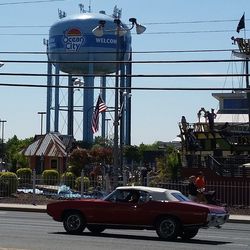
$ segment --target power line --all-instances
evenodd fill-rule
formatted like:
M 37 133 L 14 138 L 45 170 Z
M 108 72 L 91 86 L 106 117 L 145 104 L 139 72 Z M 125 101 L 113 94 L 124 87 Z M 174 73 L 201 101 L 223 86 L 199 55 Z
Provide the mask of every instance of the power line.
M 232 49 L 199 49 L 195 50 L 165 50 L 139 51 L 133 51 L 130 53 L 135 54 L 151 54 L 174 53 L 199 53 L 224 52 L 232 52 Z M 23 54 L 42 55 L 47 55 L 47 52 L 33 51 L 0 51 L 0 54 Z M 102 51 L 104 52 L 98 51 L 100 52 L 93 52 L 90 51 L 86 52 L 78 52 L 78 54 L 95 53 L 111 53 Z M 70 52 L 50 52 L 50 54 L 70 54 Z
M 188 87 L 190 88 L 183 87 L 185 88 L 175 87 L 170 88 L 168 87 L 131 87 L 125 89 L 134 90 L 138 90 L 143 91 L 141 90 L 150 91 L 195 91 L 193 90 L 200 91 L 223 91 L 227 90 L 230 91 L 246 91 L 246 88 L 214 88 L 216 87 L 210 88 L 212 87 L 206 88 L 199 88 L 193 87 L 195 88 Z M 113 90 L 117 88 L 113 87 L 111 87 L 105 86 L 107 87 L 95 86 L 73 86 L 57 85 L 53 85 L 49 86 L 42 84 L 27 84 L 17 83 L 19 84 L 13 83 L 0 83 L 0 87 L 18 87 L 39 88 L 50 88 L 71 89 L 100 89 Z M 120 87 L 117 89 L 124 89 L 124 87 Z
M 163 35 L 180 34 L 194 34 L 211 33 L 231 33 L 236 31 L 234 30 L 200 30 L 196 31 L 162 31 L 150 32 L 146 32 L 142 35 Z M 50 34 L 46 33 L 0 33 L 0 36 L 47 36 Z M 132 35 L 136 33 L 131 33 Z M 250 30 L 245 30 L 248 31 Z
M 49 28 L 52 26 L 44 25 L 0 25 L 0 28 L 6 29 L 7 28 Z
M 29 4 L 33 3 L 31 4 L 41 3 L 56 2 L 61 2 L 66 0 L 39 0 L 37 1 L 26 1 L 16 2 L 12 2 L 0 3 L 0 6 L 13 5 L 25 4 Z
M 109 63 L 107 64 L 114 63 L 118 63 L 116 62 L 127 64 L 125 63 L 138 64 L 169 64 L 188 63 L 214 63 L 233 62 L 235 63 L 240 62 L 244 62 L 247 60 L 245 59 L 211 59 L 207 60 L 143 60 L 145 61 L 140 60 L 128 61 L 123 60 L 119 61 L 93 61 L 89 60 L 75 61 L 66 61 L 60 60 L 60 64 L 64 63 L 66 64 L 70 64 L 75 63 L 73 64 L 89 63 L 93 63 L 98 64 L 98 63 L 102 64 Z M 53 63 L 57 65 L 58 61 L 40 60 L 1 60 L 1 62 L 6 63 L 32 63 L 37 64 L 46 63 Z
M 218 77 L 245 77 L 250 75 L 248 74 L 243 74 L 237 73 L 239 74 L 131 74 L 133 75 L 125 74 L 119 74 L 120 77 L 124 77 L 141 78 L 200 78 L 207 77 L 205 78 Z M 19 76 L 42 77 L 53 76 L 66 77 L 69 75 L 67 74 L 57 74 L 37 73 L 0 73 L 0 76 Z M 100 77 L 104 76 L 104 74 L 84 74 L 85 77 Z M 105 74 L 106 77 L 116 77 L 116 75 L 114 74 Z
M 210 33 L 228 33 L 235 32 L 235 30 L 200 30 L 196 31 L 164 31 L 160 32 L 162 31 L 156 32 L 145 32 L 144 35 L 160 35 L 177 34 L 193 34 Z M 247 29 L 246 31 L 248 31 Z
M 203 23 L 201 24 L 208 23 L 216 23 L 233 22 L 239 22 L 239 19 L 228 19 L 224 20 L 203 20 L 187 21 L 179 21 L 163 22 L 152 22 L 142 23 L 145 25 L 168 25 L 185 24 L 198 24 Z M 249 21 L 250 19 L 245 19 L 245 21 Z
M 151 22 L 143 23 L 143 24 L 148 26 L 153 25 L 167 25 L 192 24 L 196 24 L 213 23 L 217 23 L 234 22 L 238 22 L 239 20 L 234 19 L 230 19 L 228 20 L 205 20 L 187 21 L 181 21 L 163 22 Z M 0 25 L 0 28 L 49 28 L 52 26 L 46 25 Z M 245 21 L 249 21 L 250 19 L 245 19 Z M 129 25 L 128 23 L 127 25 Z

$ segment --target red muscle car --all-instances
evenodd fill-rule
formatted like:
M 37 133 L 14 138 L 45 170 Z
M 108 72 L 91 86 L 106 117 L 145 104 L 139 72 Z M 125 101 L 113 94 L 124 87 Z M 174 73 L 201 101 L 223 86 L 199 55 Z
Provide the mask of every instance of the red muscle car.
M 173 240 L 180 236 L 183 239 L 190 239 L 196 236 L 200 228 L 219 227 L 227 221 L 229 216 L 224 207 L 197 203 L 191 201 L 179 191 L 160 188 L 139 186 L 127 186 L 117 188 L 104 199 L 90 199 L 68 200 L 56 202 L 47 205 L 47 213 L 55 220 L 63 223 L 65 229 L 68 233 L 75 234 L 81 233 L 86 228 L 93 233 L 98 234 L 109 228 L 126 229 L 151 229 L 155 230 L 160 238 L 166 240 Z

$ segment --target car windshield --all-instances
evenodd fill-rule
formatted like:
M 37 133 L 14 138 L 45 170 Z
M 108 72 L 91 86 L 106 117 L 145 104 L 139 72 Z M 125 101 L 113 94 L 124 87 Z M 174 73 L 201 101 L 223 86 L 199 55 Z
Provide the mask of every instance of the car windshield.
M 189 198 L 182 194 L 183 193 L 177 192 L 172 192 L 171 195 L 175 197 L 178 201 L 190 201 Z

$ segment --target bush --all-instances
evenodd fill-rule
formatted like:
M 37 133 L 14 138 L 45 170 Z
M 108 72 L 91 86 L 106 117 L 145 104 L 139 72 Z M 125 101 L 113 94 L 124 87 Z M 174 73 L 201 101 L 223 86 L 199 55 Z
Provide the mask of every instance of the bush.
M 78 177 L 75 182 L 75 188 L 77 191 L 81 191 L 81 179 L 83 178 L 83 190 L 84 192 L 88 191 L 90 185 L 90 181 L 88 177 L 85 176 L 85 177 Z
M 59 176 L 59 174 L 57 170 L 44 170 L 42 174 L 44 184 L 47 185 L 54 185 L 58 184 Z
M 10 196 L 12 194 L 17 192 L 18 183 L 18 179 L 16 174 L 12 172 L 2 172 L 0 176 L 0 194 L 3 196 Z
M 64 172 L 66 173 L 62 174 L 61 178 L 61 182 L 67 186 L 70 186 L 68 187 L 73 188 L 75 186 L 75 182 L 76 178 L 75 174 L 71 172 Z
M 24 186 L 28 184 L 31 184 L 32 170 L 29 168 L 21 168 L 17 170 L 16 173 L 19 180 L 19 185 Z

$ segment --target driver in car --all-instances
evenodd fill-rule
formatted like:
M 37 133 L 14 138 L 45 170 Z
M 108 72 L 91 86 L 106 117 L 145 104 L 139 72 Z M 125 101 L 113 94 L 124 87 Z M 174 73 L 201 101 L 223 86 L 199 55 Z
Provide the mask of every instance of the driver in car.
M 137 203 L 139 200 L 140 196 L 139 192 L 133 192 L 129 200 L 127 200 L 131 203 Z

